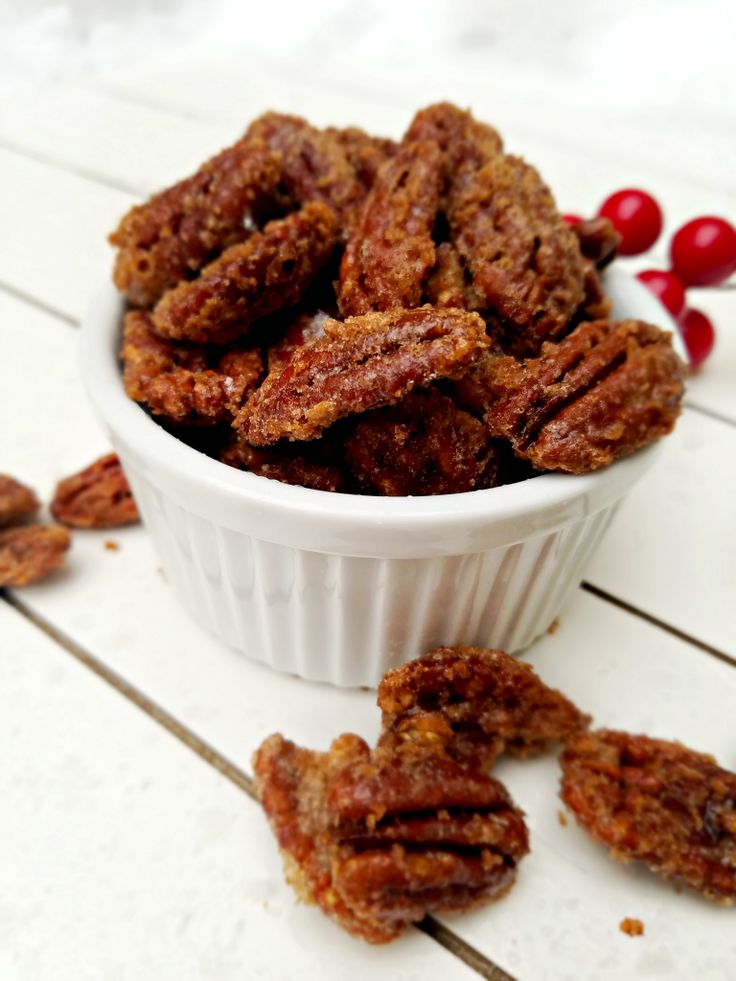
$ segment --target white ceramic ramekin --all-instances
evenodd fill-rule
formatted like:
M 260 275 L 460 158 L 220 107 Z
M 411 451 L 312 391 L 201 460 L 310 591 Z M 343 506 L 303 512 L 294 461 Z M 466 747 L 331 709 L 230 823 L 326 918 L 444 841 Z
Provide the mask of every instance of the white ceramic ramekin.
M 87 389 L 119 455 L 166 574 L 185 608 L 200 624 L 228 644 L 278 670 L 344 686 L 374 686 L 387 669 L 441 644 L 475 644 L 520 652 L 547 629 L 579 579 L 621 499 L 650 465 L 657 451 L 653 446 L 594 474 L 581 477 L 549 473 L 519 484 L 461 494 L 414 498 L 384 498 L 334 494 L 287 485 L 229 467 L 203 455 L 171 436 L 123 393 L 118 356 L 124 302 L 110 285 L 93 302 L 82 329 L 82 370 Z M 607 288 L 614 300 L 616 316 L 667 322 L 660 305 L 636 280 L 615 269 L 607 275 Z

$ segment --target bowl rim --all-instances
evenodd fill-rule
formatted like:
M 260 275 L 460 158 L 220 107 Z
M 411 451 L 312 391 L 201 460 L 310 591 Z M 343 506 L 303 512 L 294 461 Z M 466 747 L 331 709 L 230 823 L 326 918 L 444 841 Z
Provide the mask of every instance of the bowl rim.
M 81 324 L 80 353 L 82 377 L 89 396 L 124 461 L 146 474 L 151 483 L 178 499 L 184 507 L 229 527 L 262 536 L 264 540 L 345 554 L 368 556 L 458 554 L 521 541 L 597 512 L 622 496 L 652 464 L 662 440 L 591 474 L 546 473 L 518 483 L 460 493 L 420 497 L 384 497 L 328 492 L 284 483 L 233 468 L 203 454 L 170 434 L 125 394 L 121 381 L 119 354 L 120 327 L 126 301 L 109 282 L 93 299 Z M 608 286 L 635 296 L 617 315 L 664 320 L 662 307 L 643 285 L 621 270 L 611 269 L 606 276 Z M 403 536 L 403 544 L 391 540 L 399 533 Z

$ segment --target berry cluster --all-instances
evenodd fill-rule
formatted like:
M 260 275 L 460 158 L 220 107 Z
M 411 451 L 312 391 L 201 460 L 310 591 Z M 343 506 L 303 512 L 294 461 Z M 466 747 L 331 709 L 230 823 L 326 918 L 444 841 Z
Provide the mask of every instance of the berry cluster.
M 736 271 L 736 228 L 724 219 L 712 216 L 703 216 L 687 222 L 673 236 L 670 246 L 671 270 L 648 269 L 641 272 L 636 277 L 649 288 L 676 320 L 690 359 L 691 367 L 695 369 L 701 365 L 713 348 L 715 335 L 712 323 L 700 310 L 686 306 L 686 287 L 719 286 Z M 656 200 L 645 191 L 631 188 L 618 191 L 609 196 L 599 208 L 598 214 L 610 220 L 621 237 L 618 253 L 623 256 L 639 255 L 651 248 L 660 236 L 663 226 L 662 210 Z M 576 215 L 565 215 L 570 225 L 582 220 Z

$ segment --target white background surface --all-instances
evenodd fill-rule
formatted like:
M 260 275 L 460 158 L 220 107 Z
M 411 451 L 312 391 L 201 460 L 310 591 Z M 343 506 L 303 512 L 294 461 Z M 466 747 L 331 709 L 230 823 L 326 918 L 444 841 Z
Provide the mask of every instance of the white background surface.
M 564 210 L 591 212 L 611 190 L 631 183 L 653 190 L 665 208 L 668 232 L 697 213 L 736 215 L 732 49 L 726 3 L 387 3 L 237 4 L 106 4 L 0 4 L 0 468 L 36 486 L 47 500 L 56 479 L 92 460 L 107 447 L 78 384 L 74 325 L 110 264 L 105 235 L 134 200 L 186 173 L 241 131 L 254 114 L 271 107 L 398 136 L 416 108 L 442 96 L 454 99 L 500 127 L 510 145 L 540 166 Z M 279 859 L 259 810 L 242 788 L 251 752 L 275 728 L 317 747 L 345 728 L 374 736 L 378 723 L 372 695 L 311 685 L 253 666 L 197 631 L 171 597 L 142 528 L 110 534 L 75 534 L 68 570 L 51 580 L 0 603 L 0 981 L 60 979 L 473 977 L 477 971 L 418 930 L 386 949 L 365 948 L 295 901 L 282 881 Z M 695 292 L 690 301 L 712 315 L 720 334 L 715 354 L 690 386 L 687 409 L 662 460 L 624 504 L 586 576 L 593 593 L 580 589 L 561 617 L 561 627 L 527 655 L 543 675 L 607 724 L 681 739 L 736 769 L 736 573 L 733 504 L 736 494 L 736 291 Z M 533 848 L 507 901 L 445 924 L 479 953 L 475 968 L 493 977 L 494 963 L 517 979 L 732 979 L 736 974 L 735 914 L 681 893 L 642 871 L 614 865 L 574 827 L 557 824 L 556 761 L 547 758 L 526 764 L 504 763 L 499 772 L 529 816 Z M 644 937 L 626 938 L 617 928 L 624 915 L 645 921 Z M 667 236 L 638 266 L 664 264 Z M 107 537 L 121 544 L 118 553 L 102 548 Z

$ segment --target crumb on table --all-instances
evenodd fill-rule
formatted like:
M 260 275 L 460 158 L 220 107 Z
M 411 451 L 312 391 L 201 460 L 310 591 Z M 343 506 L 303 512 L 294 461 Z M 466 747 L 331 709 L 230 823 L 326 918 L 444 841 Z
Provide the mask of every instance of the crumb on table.
M 627 917 L 622 920 L 618 928 L 624 933 L 631 937 L 644 935 L 644 924 L 640 919 Z
M 554 635 L 558 630 L 560 626 L 560 617 L 555 617 L 548 627 L 546 632 L 550 635 Z
M 562 811 L 558 809 L 557 814 L 558 822 L 561 827 L 567 827 L 568 821 L 566 814 Z
M 119 543 L 113 540 L 106 540 L 104 543 L 104 548 L 109 551 L 118 551 L 120 548 Z

